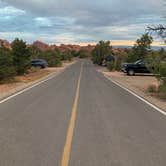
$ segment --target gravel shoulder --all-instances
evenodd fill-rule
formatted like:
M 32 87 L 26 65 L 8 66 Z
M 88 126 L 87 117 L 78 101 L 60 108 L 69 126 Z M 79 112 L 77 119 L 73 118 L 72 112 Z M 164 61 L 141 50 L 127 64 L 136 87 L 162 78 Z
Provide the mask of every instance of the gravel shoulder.
M 147 93 L 147 88 L 151 85 L 159 85 L 159 83 L 157 79 L 154 76 L 150 75 L 144 75 L 128 76 L 125 74 L 121 72 L 110 72 L 105 69 L 101 68 L 97 70 L 105 75 L 103 76 L 106 76 L 117 82 L 130 90 L 134 92 L 140 96 L 144 98 L 151 103 L 155 105 L 165 111 L 166 111 L 166 101 L 165 101 L 154 96 L 148 92 Z
M 0 84 L 0 100 L 1 100 L 9 96 L 22 90 L 47 78 L 58 74 L 64 70 L 71 65 L 75 63 L 75 61 L 71 62 L 64 62 L 62 66 L 63 67 L 54 67 L 43 69 L 40 70 L 33 73 L 27 74 L 23 76 L 18 76 L 15 78 L 16 80 L 15 82 L 3 84 Z

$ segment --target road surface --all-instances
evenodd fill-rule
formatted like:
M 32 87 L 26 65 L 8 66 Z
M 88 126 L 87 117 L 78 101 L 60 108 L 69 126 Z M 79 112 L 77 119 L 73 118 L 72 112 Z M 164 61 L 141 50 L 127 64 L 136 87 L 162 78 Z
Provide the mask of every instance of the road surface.
M 166 166 L 166 117 L 165 116 L 128 92 L 108 80 L 101 74 L 97 72 L 91 62 L 87 60 L 82 60 L 73 65 L 59 75 L 47 81 L 0 104 L 0 166 Z

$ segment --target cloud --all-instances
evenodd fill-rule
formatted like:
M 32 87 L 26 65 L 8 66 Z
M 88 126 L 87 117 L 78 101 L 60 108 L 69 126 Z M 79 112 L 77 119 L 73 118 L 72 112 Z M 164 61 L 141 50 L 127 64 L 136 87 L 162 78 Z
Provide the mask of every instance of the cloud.
M 14 8 L 16 7 L 8 6 L 4 6 L 6 7 L 1 7 L 0 10 L 0 17 L 4 17 L 2 16 L 9 17 L 13 17 L 22 15 L 26 14 L 24 13 L 26 12 L 20 9 Z
M 49 36 L 51 41 L 56 40 L 50 36 L 53 35 L 55 36 L 61 41 L 60 38 L 68 38 L 68 41 L 91 41 L 115 39 L 122 39 L 133 40 L 137 37 L 143 33 L 146 26 L 160 23 L 164 23 L 164 19 L 162 17 L 164 14 L 163 0 L 105 0 L 100 1 L 92 0 L 91 1 L 87 0 L 81 1 L 83 0 L 30 0 L 26 1 L 20 0 L 5 0 L 0 10 L 0 22 L 2 26 L 0 27 L 0 31 L 4 32 L 8 31 L 17 33 L 18 32 L 29 34 L 35 34 L 35 37 L 39 36 Z M 33 35 L 30 35 L 32 39 Z M 61 36 L 59 39 L 58 36 Z
M 121 20 L 126 21 L 130 20 L 133 18 L 138 18 L 143 15 L 149 15 L 156 14 L 161 15 L 165 12 L 162 9 L 163 0 L 128 0 L 105 0 L 101 1 L 91 0 L 92 1 L 86 0 L 83 1 L 79 0 L 30 0 L 26 1 L 18 0 L 5 0 L 8 4 L 12 5 L 20 9 L 25 10 L 37 16 L 42 17 L 49 17 L 54 15 L 57 16 L 64 16 L 62 17 L 70 16 L 71 18 L 75 18 L 77 24 L 86 25 L 98 26 L 107 25 L 111 25 L 115 23 L 116 22 L 121 22 Z

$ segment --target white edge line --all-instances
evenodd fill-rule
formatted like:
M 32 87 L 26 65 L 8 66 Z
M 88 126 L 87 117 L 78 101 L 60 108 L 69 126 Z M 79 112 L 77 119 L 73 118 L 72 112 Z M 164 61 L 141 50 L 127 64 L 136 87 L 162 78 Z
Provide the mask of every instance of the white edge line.
M 47 81 L 52 79 L 62 73 L 68 68 L 72 66 L 74 64 L 72 64 L 63 69 L 59 72 L 56 72 L 54 73 L 50 76 L 48 76 L 44 79 L 36 83 L 35 83 L 32 85 L 24 89 L 19 91 L 12 95 L 11 95 L 8 97 L 4 99 L 0 100 L 0 104 L 1 104 L 19 95 L 37 86 L 45 82 L 47 82 Z
M 0 104 L 5 102 L 12 98 L 13 98 L 31 89 L 49 80 L 57 76 L 56 73 L 55 75 L 41 81 L 39 81 L 39 82 L 35 84 L 20 91 L 4 99 L 0 101 Z
M 150 106 L 162 114 L 166 116 L 166 112 L 164 111 L 158 107 L 154 105 L 140 96 L 135 93 L 127 88 L 123 86 L 119 83 L 118 82 L 113 80 L 108 76 L 104 74 L 105 77 L 113 83 L 125 90 L 136 97 Z

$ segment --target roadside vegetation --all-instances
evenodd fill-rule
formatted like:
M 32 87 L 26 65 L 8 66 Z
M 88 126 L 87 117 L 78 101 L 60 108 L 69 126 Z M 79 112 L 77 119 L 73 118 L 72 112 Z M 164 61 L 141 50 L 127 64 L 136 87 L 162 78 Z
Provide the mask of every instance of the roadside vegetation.
M 37 47 L 33 45 L 29 46 L 23 40 L 19 39 L 14 40 L 11 45 L 11 49 L 6 48 L 2 45 L 0 48 L 0 83 L 10 82 L 13 81 L 16 76 L 21 76 L 30 72 L 37 72 L 36 68 L 32 67 L 31 64 L 32 59 L 43 59 L 47 61 L 49 67 L 57 67 L 61 66 L 63 61 L 72 61 L 74 57 L 83 58 L 91 58 L 94 64 L 102 66 L 103 65 L 107 67 L 111 71 L 120 71 L 123 63 L 132 63 L 138 60 L 144 60 L 148 63 L 146 65 L 159 81 L 160 83 L 159 87 L 155 87 L 151 85 L 148 89 L 149 93 L 154 93 L 163 98 L 166 98 L 166 52 L 163 47 L 159 50 L 153 50 L 151 47 L 153 40 L 151 33 L 145 33 L 137 40 L 132 48 L 124 49 L 116 49 L 112 47 L 110 41 L 101 41 L 96 45 L 92 51 L 87 50 L 82 47 L 79 51 L 69 50 L 61 51 L 58 49 L 50 49 L 42 50 Z M 162 38 L 164 38 L 165 31 L 158 32 L 157 30 L 157 34 L 162 34 Z M 163 30 L 163 27 L 159 27 L 162 29 Z
M 3 83 L 7 81 L 9 82 L 14 80 L 14 76 L 16 75 L 16 72 L 13 61 L 13 56 L 11 52 L 12 51 L 4 47 L 0 47 L 0 83 Z
M 164 99 L 166 99 L 166 49 L 165 51 L 163 47 L 159 50 L 154 50 L 150 47 L 153 41 L 153 37 L 148 33 L 144 33 L 139 39 L 137 39 L 134 45 L 131 49 L 126 49 L 125 51 L 121 52 L 120 51 L 115 53 L 113 47 L 111 46 L 109 41 L 100 41 L 96 46 L 92 52 L 92 59 L 93 63 L 102 66 L 102 65 L 106 66 L 109 71 L 120 71 L 123 63 L 132 63 L 137 61 L 138 60 L 144 60 L 146 63 L 147 68 L 151 71 L 158 80 L 160 84 L 157 88 L 155 85 L 150 85 L 148 89 L 148 92 L 152 93 L 152 94 Z M 163 39 L 164 34 L 162 30 L 162 37 Z
M 33 45 L 32 46 L 28 46 L 23 40 L 17 38 L 13 41 L 11 45 L 11 49 L 7 48 L 6 47 L 2 45 L 0 48 L 0 83 L 6 83 L 14 81 L 16 76 L 20 76 L 33 72 L 38 71 L 37 69 L 31 66 L 31 60 L 34 59 L 43 59 L 47 61 L 49 67 L 59 67 L 61 66 L 63 61 L 72 61 L 72 60 L 76 53 L 68 50 L 69 51 L 60 52 L 59 50 L 55 49 L 50 49 L 44 50 L 44 51 L 38 48 Z
M 156 77 L 160 83 L 159 87 L 149 87 L 149 92 L 153 93 L 157 93 L 155 94 L 157 95 L 161 98 L 166 99 L 166 51 L 163 49 L 159 50 L 161 51 L 152 51 L 148 57 L 147 59 L 149 68 L 151 68 L 151 71 Z M 155 90 L 152 90 L 153 89 Z
M 163 99 L 166 99 L 166 49 L 165 51 L 162 47 L 161 50 L 157 52 L 156 51 L 152 51 L 149 57 L 148 56 L 149 64 L 154 67 L 153 68 L 152 72 L 153 72 L 159 81 L 160 83 L 159 87 L 154 88 L 156 87 L 150 88 L 149 86 L 149 89 L 153 89 L 154 93 L 158 96 Z M 163 38 L 164 43 L 166 43 L 166 26 L 162 25 L 157 25 L 159 26 L 148 27 L 147 29 L 152 35 L 152 33 L 156 33 L 162 40 Z
M 23 40 L 15 39 L 12 44 L 12 48 L 11 53 L 13 57 L 13 64 L 15 68 L 15 70 L 17 74 L 18 75 L 22 75 L 27 72 L 30 67 L 31 67 L 30 63 L 31 57 L 30 52 L 26 45 L 26 44 Z
M 91 52 L 86 51 L 88 50 L 82 49 L 79 51 L 78 52 L 76 55 L 78 57 L 82 59 L 86 58 L 90 58 L 91 56 Z
M 110 41 L 105 41 L 107 42 L 103 41 L 100 41 L 95 47 L 92 52 L 92 60 L 94 64 L 101 65 L 103 64 L 103 62 L 107 56 L 112 53 L 112 46 L 110 46 Z

